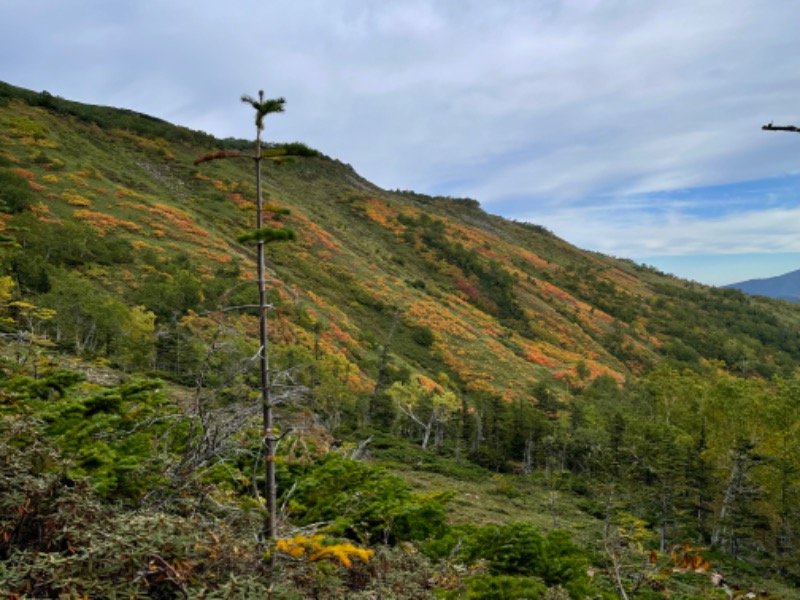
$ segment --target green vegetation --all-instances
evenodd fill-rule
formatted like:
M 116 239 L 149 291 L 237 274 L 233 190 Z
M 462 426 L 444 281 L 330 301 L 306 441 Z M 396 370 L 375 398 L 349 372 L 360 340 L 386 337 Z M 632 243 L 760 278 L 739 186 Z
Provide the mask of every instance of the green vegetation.
M 263 146 L 265 206 L 259 224 L 252 160 L 240 160 L 253 143 L 216 139 L 130 111 L 90 106 L 0 83 L 0 491 L 0 592 L 10 597 L 250 598 L 726 598 L 761 592 L 762 597 L 797 598 L 800 581 L 800 314 L 797 306 L 684 282 L 645 267 L 576 249 L 539 226 L 510 222 L 483 212 L 476 201 L 379 190 L 346 166 L 298 143 Z M 258 247 L 284 237 L 293 244 L 267 244 L 264 299 L 269 306 L 269 382 L 275 424 L 265 427 L 260 396 Z M 277 485 L 275 537 L 263 534 L 269 495 L 266 439 L 274 442 Z

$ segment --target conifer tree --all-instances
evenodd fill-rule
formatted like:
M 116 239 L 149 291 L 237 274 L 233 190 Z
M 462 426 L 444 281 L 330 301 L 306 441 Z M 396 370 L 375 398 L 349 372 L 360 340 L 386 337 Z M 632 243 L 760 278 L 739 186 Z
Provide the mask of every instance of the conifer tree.
M 283 112 L 286 100 L 282 97 L 265 100 L 263 90 L 259 90 L 258 99 L 248 95 L 241 96 L 241 102 L 251 105 L 255 112 L 256 137 L 254 154 L 223 150 L 203 156 L 195 161 L 195 165 L 222 158 L 253 158 L 255 166 L 256 190 L 256 229 L 238 238 L 238 243 L 257 242 L 257 272 L 260 348 L 259 352 L 260 382 L 264 442 L 265 479 L 263 491 L 266 505 L 263 533 L 265 541 L 268 545 L 277 538 L 277 488 L 275 470 L 275 455 L 278 438 L 276 434 L 273 419 L 272 377 L 270 373 L 268 324 L 264 245 L 269 242 L 295 240 L 294 230 L 287 228 L 264 227 L 264 212 L 288 214 L 288 210 L 271 205 L 265 205 L 263 200 L 261 166 L 263 159 L 280 160 L 277 156 L 289 154 L 286 150 L 265 154 L 262 144 L 262 135 L 265 117 L 270 114 Z
M 262 194 L 261 165 L 263 158 L 261 134 L 264 128 L 264 118 L 269 114 L 284 111 L 285 98 L 265 99 L 263 91 L 259 91 L 259 96 L 257 100 L 247 95 L 242 96 L 241 101 L 249 104 L 256 110 L 255 121 L 257 131 L 254 161 L 255 165 L 257 208 L 256 213 L 256 230 L 239 241 L 254 240 L 257 244 L 257 281 L 259 293 L 260 337 L 260 381 L 263 425 L 265 464 L 265 477 L 264 492 L 267 512 L 264 525 L 264 536 L 267 543 L 277 537 L 277 488 L 275 474 L 275 455 L 277 438 L 274 430 L 269 363 L 269 341 L 267 325 L 267 312 L 264 246 L 266 242 L 292 238 L 294 233 L 288 230 L 265 228 L 263 221 L 264 206 Z

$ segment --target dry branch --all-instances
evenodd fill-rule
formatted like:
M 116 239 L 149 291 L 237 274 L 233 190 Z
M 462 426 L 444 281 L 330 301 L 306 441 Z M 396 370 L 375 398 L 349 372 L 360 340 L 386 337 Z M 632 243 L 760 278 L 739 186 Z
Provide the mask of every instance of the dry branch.
M 228 158 L 255 158 L 253 155 L 243 152 L 235 150 L 225 151 L 227 150 L 221 150 L 216 152 L 206 154 L 195 160 L 193 164 L 197 165 L 219 159 Z
M 793 126 L 774 126 L 771 122 L 767 125 L 762 126 L 762 130 L 777 131 L 781 131 L 800 132 L 800 128 Z

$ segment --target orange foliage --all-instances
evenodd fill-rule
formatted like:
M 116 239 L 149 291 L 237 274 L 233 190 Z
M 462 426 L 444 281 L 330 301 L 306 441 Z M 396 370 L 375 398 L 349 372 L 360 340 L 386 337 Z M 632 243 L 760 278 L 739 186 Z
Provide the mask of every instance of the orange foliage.
M 444 392 L 444 388 L 434 380 L 421 374 L 417 374 L 416 378 L 420 385 L 427 391 L 431 393 L 440 393 Z
M 480 252 L 489 258 L 499 262 L 504 262 L 508 260 L 507 254 L 502 254 L 498 252 L 491 248 L 481 247 Z
M 472 341 L 477 338 L 476 334 L 461 321 L 454 318 L 452 313 L 439 303 L 427 298 L 414 303 L 408 308 L 408 313 L 417 323 L 431 327 L 437 333 L 444 333 L 463 340 Z
M 478 372 L 467 356 L 465 350 L 459 348 L 454 350 L 447 346 L 442 345 L 440 350 L 444 363 L 462 380 L 467 382 L 466 389 L 470 391 L 482 391 L 497 394 L 501 392 L 492 385 L 490 377 L 484 373 Z
M 355 339 L 346 332 L 344 331 L 335 324 L 331 323 L 328 328 L 327 333 L 334 339 L 340 343 L 350 346 L 354 346 L 357 345 Z
M 625 376 L 605 366 L 599 364 L 593 361 L 589 361 L 588 364 L 590 376 L 589 377 L 591 381 L 603 375 L 611 376 L 618 384 L 623 384 L 625 381 Z
M 649 289 L 643 282 L 643 280 L 639 279 L 632 275 L 623 271 L 617 267 L 613 267 L 604 271 L 601 275 L 602 279 L 619 285 L 622 291 L 645 297 L 653 296 L 653 291 Z
M 241 194 L 237 193 L 230 193 L 226 196 L 235 203 L 237 207 L 243 210 L 254 210 L 257 206 L 252 202 L 248 201 L 243 198 Z
M 315 304 L 321 308 L 327 308 L 327 303 L 320 297 L 310 290 L 307 290 L 306 293 L 312 300 Z
M 329 233 L 307 218 L 297 215 L 296 217 L 301 223 L 301 227 L 303 231 L 303 235 L 300 239 L 300 244 L 306 248 L 319 247 L 334 254 L 341 254 L 342 252 L 340 245 L 332 237 Z
M 374 222 L 397 233 L 401 232 L 402 228 L 396 220 L 397 213 L 391 209 L 387 203 L 378 199 L 372 198 L 365 202 L 365 215 Z
M 466 248 L 474 250 L 494 260 L 504 262 L 508 262 L 508 256 L 491 247 L 491 245 L 497 246 L 499 242 L 478 229 L 467 227 L 463 225 L 455 223 L 449 223 L 449 226 L 452 230 L 450 237 L 457 239 L 463 243 Z
M 549 271 L 558 270 L 558 266 L 548 262 L 532 252 L 522 249 L 515 249 L 516 254 L 523 258 L 528 262 L 538 267 Z
M 142 198 L 141 194 L 129 189 L 122 187 L 118 187 L 114 195 L 118 198 L 128 197 L 141 199 Z
M 671 555 L 672 561 L 676 571 L 693 571 L 699 573 L 705 573 L 709 571 L 711 566 L 711 560 L 704 558 L 702 554 L 703 548 L 697 548 L 685 543 L 683 547 L 677 546 L 673 549 Z
M 491 384 L 492 378 L 490 375 L 483 373 L 478 373 L 473 375 L 472 379 L 468 381 L 465 387 L 467 391 L 478 392 L 496 393 L 495 389 Z
M 19 175 L 23 177 L 24 177 L 30 181 L 34 181 L 35 177 L 35 175 L 30 171 L 20 168 L 14 168 L 13 171 L 14 172 Z
M 579 301 L 563 290 L 545 281 L 540 280 L 538 283 L 542 291 L 549 296 L 570 304 L 574 306 L 580 305 Z
M 146 242 L 139 240 L 133 240 L 131 243 L 134 248 L 138 250 L 141 250 L 147 248 L 152 248 L 154 247 L 150 244 Z
M 203 256 L 210 260 L 217 263 L 223 264 L 227 264 L 233 261 L 231 254 L 219 253 L 215 253 L 207 249 L 204 248 L 197 250 L 196 254 Z
M 133 202 L 127 201 L 116 202 L 116 206 L 126 209 L 130 209 L 140 211 L 148 210 L 146 206 L 140 203 Z
M 524 357 L 527 360 L 548 368 L 552 368 L 558 365 L 556 362 L 540 353 L 536 349 L 531 346 L 525 349 Z
M 179 231 L 185 234 L 185 237 L 193 241 L 200 241 L 196 238 L 205 238 L 209 237 L 208 232 L 197 225 L 191 215 L 179 209 L 160 203 L 158 203 L 146 209 L 152 214 L 157 217 L 162 218 Z
M 119 219 L 107 214 L 81 209 L 73 212 L 73 217 L 85 220 L 98 229 L 99 235 L 103 236 L 106 231 L 118 228 L 123 228 L 137 232 L 141 230 L 141 226 L 132 222 Z
M 355 394 L 363 394 L 372 391 L 375 385 L 375 382 L 363 373 L 355 369 L 350 371 L 346 382 L 348 389 Z
M 481 328 L 480 333 L 494 339 L 498 338 L 502 334 L 502 330 L 496 323 L 491 323 Z

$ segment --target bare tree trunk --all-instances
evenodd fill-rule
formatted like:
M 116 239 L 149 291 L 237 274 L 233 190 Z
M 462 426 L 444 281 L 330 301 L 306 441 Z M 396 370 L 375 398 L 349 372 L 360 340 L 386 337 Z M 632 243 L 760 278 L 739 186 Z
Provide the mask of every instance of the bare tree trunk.
M 430 439 L 432 428 L 434 422 L 433 419 L 433 414 L 429 419 L 427 424 L 423 425 L 424 431 L 421 446 L 422 450 L 426 450 Z
M 746 455 L 737 452 L 733 459 L 733 464 L 728 484 L 725 491 L 721 508 L 711 536 L 711 545 L 718 546 L 724 542 L 729 529 L 727 521 L 728 514 L 732 509 L 738 497 L 746 470 Z
M 622 549 L 619 540 L 614 537 L 611 533 L 612 525 L 609 518 L 605 522 L 604 537 L 604 545 L 607 555 L 611 562 L 610 572 L 615 590 L 619 598 L 623 600 L 628 600 L 629 597 L 626 591 L 623 579 Z
M 535 443 L 530 436 L 525 443 L 523 461 L 523 474 L 529 474 L 533 472 L 533 455 L 535 448 Z
M 445 432 L 444 424 L 441 420 L 437 420 L 435 431 L 435 437 L 434 444 L 436 449 L 440 448 L 443 444 Z
M 265 452 L 265 472 L 264 493 L 267 511 L 264 524 L 264 536 L 267 542 L 273 540 L 277 535 L 277 496 L 275 470 L 276 435 L 274 431 L 269 366 L 269 357 L 265 271 L 264 240 L 259 240 L 257 244 L 257 280 L 259 293 L 260 375 L 261 398 Z M 256 191 L 257 201 L 256 227 L 259 231 L 263 226 L 263 206 L 261 172 L 262 149 L 261 144 L 261 131 L 259 127 L 257 133 L 255 163 L 256 167 Z M 260 101 L 263 102 L 263 92 L 260 92 Z
M 661 518 L 661 522 L 659 526 L 659 551 L 662 553 L 666 552 L 667 544 L 667 539 L 668 517 L 670 503 L 668 493 L 663 489 L 660 500 Z
M 471 452 L 475 452 L 481 447 L 483 440 L 483 420 L 481 415 L 476 410 L 473 414 L 475 421 L 475 434 L 471 444 Z
M 436 410 L 432 413 L 427 422 L 423 422 L 420 418 L 416 416 L 410 408 L 402 406 L 400 406 L 400 410 L 415 424 L 422 428 L 423 432 L 421 447 L 424 451 L 427 448 L 433 428 L 436 422 Z

